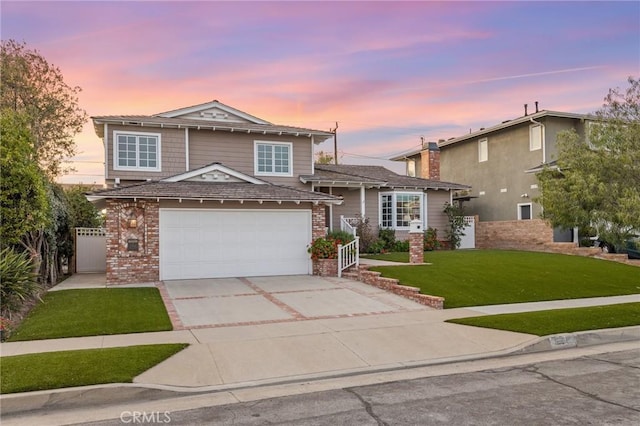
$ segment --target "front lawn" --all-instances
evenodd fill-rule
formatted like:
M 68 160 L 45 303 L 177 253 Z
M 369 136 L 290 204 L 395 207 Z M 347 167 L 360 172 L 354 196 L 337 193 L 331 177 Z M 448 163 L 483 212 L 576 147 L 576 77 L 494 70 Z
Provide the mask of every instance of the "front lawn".
M 466 325 L 532 334 L 540 336 L 562 333 L 640 325 L 640 303 L 627 303 L 621 304 L 578 308 L 562 309 L 520 313 L 494 315 L 447 320 L 447 322 Z
M 86 289 L 55 291 L 47 293 L 39 303 L 11 336 L 9 342 L 19 341 L 73 337 L 173 330 L 172 325 L 159 292 L 157 288 L 104 288 L 99 289 Z
M 0 394 L 11 393 L 110 383 L 131 383 L 135 377 L 185 348 L 188 344 L 163 344 L 161 345 L 150 345 L 41 353 L 2 357 L 0 365 L 0 374 L 2 378 L 0 386 Z
M 419 287 L 422 293 L 444 297 L 446 308 L 581 298 L 634 294 L 640 293 L 640 268 L 609 261 L 577 256 L 534 252 L 491 250 L 457 250 L 426 252 L 424 259 L 429 265 L 405 266 L 382 266 L 369 268 L 382 273 L 386 277 L 399 279 L 401 284 Z

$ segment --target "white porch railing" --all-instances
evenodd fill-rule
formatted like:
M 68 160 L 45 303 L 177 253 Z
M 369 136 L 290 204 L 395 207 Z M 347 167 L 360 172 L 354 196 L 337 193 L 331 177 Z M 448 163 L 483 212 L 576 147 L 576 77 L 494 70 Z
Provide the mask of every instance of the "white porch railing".
M 342 216 L 340 216 L 340 224 L 341 222 L 340 229 L 343 231 L 350 233 L 355 236 L 357 235 L 357 230 L 358 218 L 350 218 Z
M 342 271 L 354 265 L 359 267 L 359 237 L 356 236 L 354 240 L 349 243 L 345 245 L 338 245 L 338 277 L 341 277 Z

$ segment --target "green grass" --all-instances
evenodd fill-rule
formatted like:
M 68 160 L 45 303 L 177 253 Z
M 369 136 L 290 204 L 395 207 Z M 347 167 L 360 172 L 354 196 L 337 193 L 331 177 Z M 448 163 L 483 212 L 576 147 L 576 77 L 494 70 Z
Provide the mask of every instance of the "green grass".
M 428 251 L 424 260 L 432 265 L 402 266 L 383 266 L 370 268 L 381 273 L 386 277 L 397 278 L 402 284 L 419 287 L 422 293 L 445 297 L 445 308 L 581 298 L 634 294 L 640 293 L 640 268 L 614 262 L 584 257 L 534 252 L 490 250 Z
M 4 394 L 9 393 L 22 392 L 110 383 L 132 383 L 133 378 L 185 348 L 188 344 L 162 344 L 112 348 L 54 352 L 2 357 L 0 365 L 0 374 L 2 378 L 0 386 L 0 393 Z
M 87 289 L 55 291 L 47 293 L 39 303 L 11 336 L 9 341 L 13 342 L 17 341 L 130 333 L 172 330 L 172 325 L 157 288 L 108 288 L 106 289 Z
M 541 336 L 562 333 L 640 325 L 640 303 L 627 303 L 623 304 L 541 311 L 522 313 L 482 316 L 448 320 L 447 322 L 480 327 L 519 332 Z

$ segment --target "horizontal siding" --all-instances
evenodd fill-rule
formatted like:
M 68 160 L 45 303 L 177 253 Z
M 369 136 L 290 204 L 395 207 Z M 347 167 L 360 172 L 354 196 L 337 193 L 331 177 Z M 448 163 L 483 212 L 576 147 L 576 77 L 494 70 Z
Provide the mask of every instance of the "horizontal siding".
M 107 154 L 108 169 L 107 170 L 108 175 L 106 178 L 107 182 L 112 182 L 115 178 L 119 178 L 123 181 L 130 180 L 134 180 L 159 179 L 184 172 L 186 167 L 185 154 L 185 131 L 182 129 L 176 129 L 148 128 L 137 126 L 123 126 L 109 125 L 107 134 L 105 134 L 108 149 Z M 161 162 L 161 171 L 157 172 L 149 171 L 132 171 L 114 170 L 114 148 L 113 139 L 114 131 L 146 133 L 160 134 Z
M 446 215 L 443 211 L 446 203 L 450 201 L 450 191 L 439 191 L 429 190 L 427 193 L 427 228 L 429 227 L 437 229 L 439 238 L 443 238 L 448 225 L 448 219 Z
M 306 137 L 248 134 L 235 132 L 216 132 L 209 130 L 191 130 L 189 140 L 190 169 L 196 169 L 217 161 L 227 167 L 254 177 L 254 141 L 292 142 L 293 156 L 293 177 L 283 177 L 258 176 L 258 178 L 275 184 L 293 186 L 301 188 L 306 186 L 299 180 L 299 175 L 312 174 L 313 150 L 311 139 Z

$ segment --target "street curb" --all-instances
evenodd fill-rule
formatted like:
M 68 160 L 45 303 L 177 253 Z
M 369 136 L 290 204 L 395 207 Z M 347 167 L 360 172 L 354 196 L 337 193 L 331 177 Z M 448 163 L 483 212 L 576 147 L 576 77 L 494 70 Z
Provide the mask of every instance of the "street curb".
M 511 353 L 513 354 L 522 353 L 532 353 L 575 348 L 604 344 L 640 340 L 640 326 L 626 327 L 607 329 L 584 331 L 580 332 L 556 334 L 542 337 L 537 341 L 533 343 L 528 343 L 523 347 Z
M 335 373 L 320 373 L 296 376 L 295 378 L 282 378 L 218 386 L 209 386 L 194 388 L 183 388 L 171 386 L 133 383 L 119 383 L 58 389 L 0 395 L 0 416 L 38 411 L 44 409 L 65 410 L 92 407 L 98 408 L 141 399 L 149 401 L 211 393 L 230 392 L 235 390 L 309 381 L 379 373 L 430 366 L 490 359 L 518 355 L 546 352 L 607 344 L 640 341 L 640 325 L 631 327 L 567 333 L 545 336 L 518 346 L 494 352 L 421 361 L 417 361 L 377 367 L 357 369 L 349 372 Z

